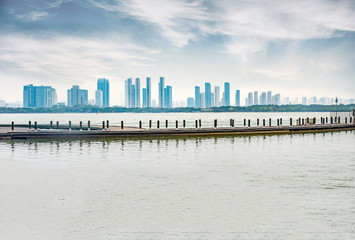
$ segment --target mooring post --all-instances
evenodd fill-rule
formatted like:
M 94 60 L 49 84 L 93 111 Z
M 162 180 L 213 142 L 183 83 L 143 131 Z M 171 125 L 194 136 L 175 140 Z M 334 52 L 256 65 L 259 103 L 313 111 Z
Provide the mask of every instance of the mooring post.
M 214 127 L 216 130 L 217 126 L 217 119 L 215 119 L 214 122 Z
M 80 121 L 80 131 L 82 131 L 82 121 Z
M 88 131 L 90 131 L 90 121 L 89 119 L 87 126 L 88 124 Z
M 31 129 L 32 125 L 31 127 L 31 121 L 29 121 L 29 126 L 28 126 L 31 131 Z
M 279 128 L 280 124 L 280 119 L 277 119 L 277 125 Z
M 244 119 L 244 127 L 246 127 L 246 119 Z
M 186 122 L 187 121 L 183 120 L 183 128 L 187 127 L 186 126 Z
M 152 120 L 149 120 L 149 127 L 151 130 L 152 126 Z
M 269 119 L 269 127 L 273 126 L 272 125 L 272 121 L 270 117 Z
M 106 128 L 109 129 L 109 120 L 107 120 L 106 123 Z
M 14 121 L 12 121 L 11 124 L 11 131 L 14 131 Z
M 307 117 L 307 125 L 309 125 L 310 121 L 309 122 L 309 117 Z
M 176 120 L 176 131 L 178 128 L 178 120 Z
M 160 121 L 158 119 L 157 124 L 157 129 L 159 130 L 160 125 Z
M 340 115 L 338 118 L 338 123 L 340 124 L 341 123 L 340 119 Z
M 248 128 L 250 128 L 250 119 L 248 119 Z
M 304 118 L 302 118 L 302 126 L 304 126 L 305 122 L 304 123 Z
M 105 128 L 105 121 L 102 121 L 102 129 L 104 132 Z
M 259 119 L 257 119 L 257 126 L 259 126 Z
M 299 127 L 301 124 L 301 118 L 299 118 Z
M 69 131 L 71 131 L 71 121 L 69 121 Z
M 347 117 L 345 117 L 345 124 L 347 124 Z
M 330 117 L 330 124 L 333 124 L 333 117 Z
M 37 122 L 35 120 L 35 131 L 37 131 Z
M 290 118 L 290 126 L 294 125 L 292 123 L 292 118 Z
M 326 117 L 326 122 L 328 125 L 328 117 Z
M 352 124 L 352 117 L 350 117 L 349 124 Z
M 313 120 L 313 125 L 317 124 L 316 123 L 316 117 L 314 117 Z
M 201 129 L 202 124 L 201 119 L 199 119 L 199 126 Z
M 52 129 L 53 125 L 53 121 L 50 121 L 50 129 Z
M 139 129 L 142 129 L 142 121 L 139 121 Z
M 263 126 L 265 129 L 265 119 L 263 119 Z
M 233 118 L 232 120 L 232 125 L 233 129 L 235 125 L 235 120 Z
M 166 128 L 168 128 L 168 120 L 165 121 Z
M 59 121 L 56 122 L 56 128 L 58 132 L 59 129 Z
M 121 130 L 125 129 L 124 128 L 124 123 L 125 122 L 121 121 Z
M 282 118 L 280 118 L 280 126 L 282 126 Z
M 197 130 L 198 126 L 198 120 L 195 120 L 195 127 Z

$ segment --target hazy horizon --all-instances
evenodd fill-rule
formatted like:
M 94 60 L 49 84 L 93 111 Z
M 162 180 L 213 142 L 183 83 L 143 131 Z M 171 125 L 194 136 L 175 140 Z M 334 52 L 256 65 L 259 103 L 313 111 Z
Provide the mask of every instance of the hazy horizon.
M 0 77 L 3 86 L 0 90 L 0 99 L 11 102 L 22 101 L 23 86 L 28 84 L 41 85 L 50 85 L 57 90 L 58 101 L 66 100 L 66 90 L 76 85 L 89 90 L 89 99 L 93 99 L 97 79 L 102 77 L 110 80 L 111 105 L 124 105 L 124 81 L 129 77 L 141 79 L 141 87 L 145 87 L 145 77 L 152 77 L 152 99 L 157 99 L 159 76 L 165 77 L 165 84 L 173 86 L 173 101 L 186 100 L 187 97 L 194 97 L 194 86 L 198 85 L 204 90 L 204 82 L 210 82 L 212 86 L 220 86 L 223 92 L 223 82 L 231 82 L 231 103 L 234 103 L 235 89 L 241 90 L 241 99 L 242 105 L 248 92 L 255 91 L 272 91 L 291 98 L 307 96 L 354 98 L 355 80 L 355 2 L 349 1 L 194 1 L 177 0 L 148 2 L 144 0 L 104 1 L 57 0 L 53 1 L 4 1 L 0 2 Z

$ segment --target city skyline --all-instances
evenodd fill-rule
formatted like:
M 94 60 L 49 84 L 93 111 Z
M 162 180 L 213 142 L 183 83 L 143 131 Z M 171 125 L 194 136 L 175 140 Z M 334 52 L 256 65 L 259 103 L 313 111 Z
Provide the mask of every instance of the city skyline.
M 355 68 L 355 3 L 351 1 L 269 1 L 265 2 L 243 1 L 169 1 L 169 5 L 160 0 L 149 4 L 144 0 L 112 1 L 92 1 L 60 0 L 56 1 L 2 1 L 0 11 L 2 18 L 0 25 L 0 80 L 8 87 L 0 89 L 0 99 L 10 102 L 19 102 L 23 100 L 18 93 L 25 84 L 56 86 L 59 101 L 65 100 L 67 86 L 78 85 L 89 91 L 89 99 L 95 99 L 95 86 L 91 84 L 92 80 L 103 76 L 110 80 L 110 87 L 117 90 L 111 97 L 111 105 L 124 105 L 125 83 L 126 77 L 133 74 L 142 80 L 144 76 L 149 76 L 156 81 L 162 74 L 168 81 L 174 88 L 174 98 L 185 100 L 194 95 L 194 86 L 210 82 L 220 86 L 225 82 L 238 87 L 242 95 L 255 88 L 260 92 L 266 92 L 270 89 L 293 98 L 301 96 L 324 96 L 353 98 Z M 156 96 L 158 89 L 152 88 L 151 94 Z M 231 89 L 231 101 L 236 89 Z M 243 104 L 245 96 L 240 96 Z
M 241 99 L 243 95 L 239 89 L 235 89 L 234 102 L 230 100 L 231 87 L 229 82 L 225 82 L 222 97 L 220 95 L 220 86 L 213 85 L 207 81 L 204 85 L 204 92 L 199 86 L 195 86 L 194 97 L 188 97 L 186 101 L 173 99 L 173 95 L 172 86 L 165 86 L 165 77 L 160 77 L 157 87 L 159 93 L 157 97 L 158 101 L 151 99 L 151 77 L 146 77 L 146 87 L 141 87 L 140 82 L 140 78 L 135 78 L 135 84 L 133 84 L 133 78 L 128 78 L 125 82 L 125 108 L 144 108 L 149 107 L 172 108 L 179 107 L 210 108 L 224 106 L 242 106 L 265 105 L 282 105 L 297 104 L 306 105 L 317 104 L 328 105 L 340 103 L 343 104 L 351 104 L 355 103 L 355 98 L 346 99 L 338 98 L 312 96 L 308 97 L 303 96 L 292 99 L 288 96 L 281 98 L 281 94 L 270 91 L 260 92 L 257 89 L 251 92 L 245 93 L 245 103 L 243 104 Z M 110 97 L 110 84 L 108 79 L 102 78 L 97 79 L 97 88 L 94 99 L 88 99 L 88 90 L 84 89 L 80 89 L 80 85 L 73 85 L 67 92 L 67 102 L 57 102 L 57 93 L 56 89 L 49 86 L 35 86 L 32 84 L 23 86 L 23 107 L 37 108 L 46 107 L 51 107 L 56 105 L 72 107 L 76 105 L 95 105 L 99 107 L 109 107 Z M 1 104 L 6 106 L 5 102 Z

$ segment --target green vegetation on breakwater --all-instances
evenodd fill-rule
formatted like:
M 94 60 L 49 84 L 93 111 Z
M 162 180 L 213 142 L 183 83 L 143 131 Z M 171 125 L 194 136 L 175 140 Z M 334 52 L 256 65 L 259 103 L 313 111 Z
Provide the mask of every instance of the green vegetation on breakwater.
M 208 109 L 184 108 L 129 108 L 114 106 L 115 107 L 102 108 L 94 106 L 88 105 L 84 105 L 72 107 L 65 107 L 57 108 L 59 107 L 45 108 L 0 108 L 0 113 L 121 113 L 125 112 L 136 113 L 155 113 L 166 112 L 164 113 L 173 112 L 234 112 L 320 112 L 343 111 L 351 111 L 355 108 L 355 104 L 348 105 L 344 105 L 339 105 L 279 105 L 259 105 L 244 107 L 227 106 L 221 107 L 217 107 Z

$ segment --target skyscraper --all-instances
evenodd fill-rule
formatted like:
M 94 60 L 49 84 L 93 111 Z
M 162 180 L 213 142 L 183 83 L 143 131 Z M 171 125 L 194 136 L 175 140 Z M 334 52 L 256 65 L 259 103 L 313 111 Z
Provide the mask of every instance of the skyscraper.
M 147 108 L 151 107 L 151 78 L 149 77 L 147 77 L 146 82 L 146 107 L 149 107 Z
M 159 107 L 162 108 L 164 107 L 164 87 L 165 89 L 164 84 L 164 77 L 160 77 L 160 80 L 158 86 L 158 91 L 159 97 L 158 95 L 159 101 Z
M 46 108 L 51 107 L 57 104 L 57 97 L 56 90 L 50 86 L 33 86 L 33 84 L 29 84 L 31 85 L 24 86 L 23 93 L 23 106 L 27 108 Z
M 207 82 L 205 84 L 205 108 L 211 108 L 211 84 Z
M 226 106 L 230 106 L 230 86 L 229 82 L 225 82 L 224 85 L 224 105 Z
M 101 90 L 103 94 L 103 105 L 104 107 L 108 107 L 110 106 L 110 102 L 109 85 L 109 80 L 104 78 L 99 78 L 97 82 L 97 90 Z
M 140 108 L 141 107 L 140 100 L 140 79 L 138 78 L 136 78 L 135 93 L 135 103 L 136 107 Z
M 240 101 L 240 90 L 236 90 L 236 105 L 237 107 L 241 106 Z
M 132 85 L 131 87 L 131 91 L 130 98 L 131 96 L 130 106 L 131 108 L 135 108 L 136 106 L 136 101 L 135 103 L 136 97 L 135 85 Z
M 172 108 L 172 88 L 171 86 L 167 86 L 164 90 L 164 107 L 167 108 Z
M 95 93 L 95 105 L 99 107 L 102 107 L 103 105 L 103 92 L 99 89 L 100 90 L 96 90 Z
M 307 105 L 307 97 L 302 97 L 302 103 L 303 105 Z
M 215 86 L 214 95 L 214 105 L 215 107 L 219 107 L 220 105 L 220 88 L 219 86 Z
M 211 107 L 215 107 L 215 101 L 214 103 L 215 99 L 214 94 L 215 93 L 211 92 Z
M 272 93 L 273 92 L 269 91 L 267 93 L 267 103 L 265 104 L 270 105 L 274 104 L 272 102 Z
M 125 107 L 128 108 L 130 107 L 130 103 L 131 99 L 130 101 L 131 97 L 130 99 L 131 89 L 131 80 L 129 77 L 126 81 L 125 79 Z
M 277 105 L 281 105 L 281 99 L 280 94 L 275 94 L 274 99 L 274 104 Z
M 146 108 L 147 106 L 147 89 L 145 88 L 142 89 L 143 99 L 143 108 Z
M 200 88 L 199 86 L 195 86 L 195 108 L 201 108 L 201 97 Z
M 201 108 L 205 108 L 206 107 L 205 102 L 205 93 L 203 92 L 202 91 L 200 95 L 201 103 Z
M 259 100 L 258 91 L 254 91 L 254 105 L 259 105 Z
M 266 105 L 267 101 L 266 95 L 267 97 L 266 92 L 262 92 L 260 99 L 260 105 Z
M 254 105 L 253 98 L 253 94 L 254 93 L 250 92 L 248 94 L 248 106 L 250 106 Z
M 32 108 L 36 107 L 35 104 L 35 95 L 34 88 L 33 84 L 28 85 L 24 86 L 23 91 L 23 107 L 26 108 Z

